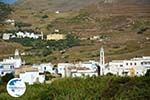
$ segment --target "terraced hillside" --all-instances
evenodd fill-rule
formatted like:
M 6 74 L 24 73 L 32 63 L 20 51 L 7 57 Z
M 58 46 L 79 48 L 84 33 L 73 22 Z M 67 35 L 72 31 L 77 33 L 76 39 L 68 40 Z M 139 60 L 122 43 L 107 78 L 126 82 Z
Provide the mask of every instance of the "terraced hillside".
M 78 36 L 80 40 L 80 45 L 65 49 L 65 51 L 63 54 L 58 50 L 56 50 L 50 54 L 45 57 L 32 56 L 30 57 L 25 57 L 25 59 L 32 61 L 32 60 L 36 61 L 59 62 L 67 62 L 93 59 L 98 60 L 99 56 L 99 48 L 103 45 L 106 51 L 106 60 L 108 61 L 114 59 L 125 59 L 137 56 L 150 55 L 150 8 L 150 4 L 149 0 L 90 0 L 35 0 L 24 0 L 18 2 L 13 6 L 14 10 L 10 16 L 12 18 L 20 22 L 30 24 L 30 27 L 21 27 L 21 29 L 30 29 L 38 31 L 43 31 L 45 35 L 53 33 L 54 29 L 60 29 L 60 32 L 66 34 L 70 32 L 74 35 Z M 18 28 L 12 27 L 14 28 L 8 28 L 7 30 L 13 30 Z M 100 37 L 97 39 L 92 41 L 92 37 Z M 61 12 L 58 14 L 54 13 L 58 10 Z

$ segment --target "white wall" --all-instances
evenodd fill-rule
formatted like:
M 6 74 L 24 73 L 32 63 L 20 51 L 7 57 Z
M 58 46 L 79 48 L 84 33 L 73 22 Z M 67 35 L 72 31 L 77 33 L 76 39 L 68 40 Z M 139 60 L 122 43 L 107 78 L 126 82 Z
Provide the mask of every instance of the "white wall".
M 69 77 L 70 75 L 70 70 L 69 72 L 68 67 L 70 67 L 75 66 L 73 64 L 69 63 L 59 63 L 58 66 L 58 74 L 61 74 L 63 78 L 64 77 Z
M 8 73 L 14 73 L 15 69 L 14 71 L 14 65 L 12 64 L 0 64 L 0 76 L 4 76 Z
M 133 76 L 132 75 L 131 71 L 134 70 L 134 75 L 137 76 L 142 76 L 146 74 L 144 73 L 146 73 L 149 68 L 150 70 L 150 57 L 144 57 L 142 58 L 134 58 L 130 60 L 118 60 L 110 62 L 109 62 L 108 66 L 105 66 L 104 71 L 104 75 L 105 75 L 110 72 L 110 73 L 121 76 L 125 76 L 123 74 L 123 72 L 127 72 L 128 77 L 129 76 Z M 123 65 L 122 67 L 119 65 Z
M 39 75 L 39 72 L 24 72 L 26 73 L 21 73 L 19 76 L 24 82 L 30 84 L 31 85 L 37 82 L 44 83 L 45 79 L 45 76 L 43 75 Z
M 48 64 L 40 64 L 40 66 L 38 68 L 39 72 L 46 72 L 46 71 L 51 73 L 52 74 L 56 73 L 54 69 L 53 70 L 54 66 L 50 63 L 46 63 Z

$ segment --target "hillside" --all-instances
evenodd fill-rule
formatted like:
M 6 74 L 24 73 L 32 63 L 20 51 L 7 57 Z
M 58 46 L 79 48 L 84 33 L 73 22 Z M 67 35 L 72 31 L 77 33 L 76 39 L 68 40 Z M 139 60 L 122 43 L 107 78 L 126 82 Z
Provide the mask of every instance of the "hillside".
M 84 7 L 92 3 L 97 3 L 99 1 L 103 1 L 101 0 L 19 0 L 17 3 L 17 5 L 21 6 L 22 8 L 22 6 L 29 9 L 40 10 L 56 11 L 57 10 L 64 11 L 75 10 L 79 10 L 79 9 Z
M 45 57 L 31 56 L 23 57 L 27 60 L 30 60 L 30 64 L 32 60 L 39 62 L 41 61 L 52 62 L 56 63 L 57 62 L 67 62 L 87 60 L 91 59 L 98 60 L 99 58 L 99 48 L 103 45 L 105 49 L 106 59 L 108 61 L 115 59 L 127 59 L 138 56 L 150 55 L 149 48 L 150 50 L 150 5 L 150 1 L 148 0 L 89 0 L 41 0 L 36 0 L 36 2 L 33 0 L 19 0 L 13 7 L 14 10 L 9 17 L 19 22 L 31 25 L 28 27 L 21 27 L 22 30 L 31 29 L 37 31 L 43 31 L 45 35 L 53 33 L 55 29 L 60 29 L 60 32 L 66 34 L 70 32 L 75 35 L 81 40 L 79 44 L 70 48 L 65 49 L 66 52 L 62 54 L 60 53 L 59 49 L 55 50 L 50 54 Z M 94 41 L 90 39 L 95 36 L 99 36 L 101 38 Z M 17 30 L 17 27 L 4 28 L 7 30 Z M 60 10 L 59 15 L 54 12 Z M 32 51 L 36 51 L 33 47 Z M 32 50 L 30 49 L 25 51 Z
M 29 9 L 42 10 L 48 10 L 53 11 L 58 10 L 63 11 L 74 10 L 78 10 L 85 7 L 86 6 L 90 5 L 90 4 L 107 3 L 122 3 L 131 4 L 129 3 L 138 4 L 149 4 L 150 2 L 149 0 L 18 0 L 16 4 L 27 8 Z

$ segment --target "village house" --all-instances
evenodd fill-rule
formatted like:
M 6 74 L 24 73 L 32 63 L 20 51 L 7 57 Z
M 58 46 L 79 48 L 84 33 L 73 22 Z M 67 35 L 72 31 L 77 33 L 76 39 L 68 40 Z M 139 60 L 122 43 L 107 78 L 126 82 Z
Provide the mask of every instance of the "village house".
M 2 59 L 4 60 L 0 62 L 0 64 L 3 64 L 1 65 L 6 64 L 13 64 L 14 68 L 20 68 L 23 63 L 23 62 L 19 54 L 19 51 L 16 49 L 14 57 L 10 57 L 9 59 Z
M 39 72 L 43 72 L 42 73 L 46 72 L 50 72 L 52 74 L 56 74 L 56 70 L 52 64 L 50 63 L 43 63 L 39 65 L 34 65 L 31 67 L 36 68 L 37 68 Z
M 24 32 L 18 31 L 20 32 L 12 33 L 3 33 L 2 38 L 4 40 L 9 40 L 13 38 L 27 38 L 38 39 L 42 39 L 43 41 L 43 32 L 40 33 L 42 34 L 36 34 L 33 32 Z
M 68 63 L 59 63 L 58 66 L 58 74 L 61 74 L 62 77 L 76 77 L 91 76 L 98 76 L 98 65 L 97 67 L 96 63 L 95 63 L 88 61 L 90 62 L 81 62 L 76 64 Z
M 75 65 L 75 67 L 71 68 L 69 68 L 70 72 L 71 72 L 71 76 L 74 77 L 78 77 L 91 76 L 89 77 L 94 76 L 98 76 L 99 74 L 99 72 L 97 72 L 101 70 L 98 70 L 98 69 L 98 65 L 93 61 L 92 62 L 90 61 L 86 62 L 81 62 Z
M 66 38 L 66 35 L 62 34 L 50 34 L 48 35 L 47 36 L 47 40 L 62 40 Z
M 13 33 L 5 33 L 2 35 L 2 39 L 5 40 L 9 40 L 11 38 L 12 34 Z
M 70 63 L 59 63 L 57 66 L 57 73 L 61 75 L 61 77 L 70 77 L 70 73 L 71 74 L 68 68 L 73 67 L 74 67 L 74 64 Z
M 14 66 L 14 64 L 12 63 L 3 63 L 1 64 L 0 65 L 0 76 L 4 76 L 8 73 L 13 73 L 13 75 L 15 71 Z
M 110 62 L 105 66 L 104 75 L 108 74 L 106 73 L 111 73 L 115 75 L 122 76 L 142 76 L 146 74 L 144 73 L 146 73 L 149 68 L 150 70 L 150 57 L 143 57 L 139 58 L 134 58 L 130 60 L 115 60 L 111 62 Z
M 36 34 L 33 32 L 24 32 L 18 31 L 20 32 L 15 33 L 17 38 L 25 38 L 26 37 L 35 39 L 39 39 L 39 38 L 43 39 L 43 33 L 41 31 L 41 34 Z
M 15 25 L 15 20 L 11 19 L 8 19 L 4 22 L 13 26 Z
M 44 73 L 40 73 L 40 72 L 33 70 L 35 71 L 29 71 L 22 73 L 19 74 L 19 78 L 26 83 L 30 84 L 28 85 L 33 85 L 35 83 L 44 83 L 45 79 L 45 77 Z

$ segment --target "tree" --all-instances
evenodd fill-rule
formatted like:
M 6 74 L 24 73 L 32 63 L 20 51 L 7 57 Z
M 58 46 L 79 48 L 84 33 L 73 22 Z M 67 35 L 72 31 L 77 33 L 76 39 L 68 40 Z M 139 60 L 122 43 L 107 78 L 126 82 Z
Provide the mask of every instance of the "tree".
M 7 73 L 6 75 L 2 77 L 2 82 L 6 83 L 13 78 L 14 78 L 14 74 L 12 73 Z
M 47 81 L 53 78 L 50 72 L 47 71 L 43 74 L 45 74 L 45 80 Z
M 2 23 L 8 16 L 11 12 L 12 10 L 12 8 L 8 5 L 1 2 L 0 3 L 0 23 Z
M 148 70 L 147 71 L 145 75 L 146 76 L 150 76 L 150 69 Z
M 114 75 L 110 72 L 106 74 L 108 75 L 106 76 L 112 76 Z

